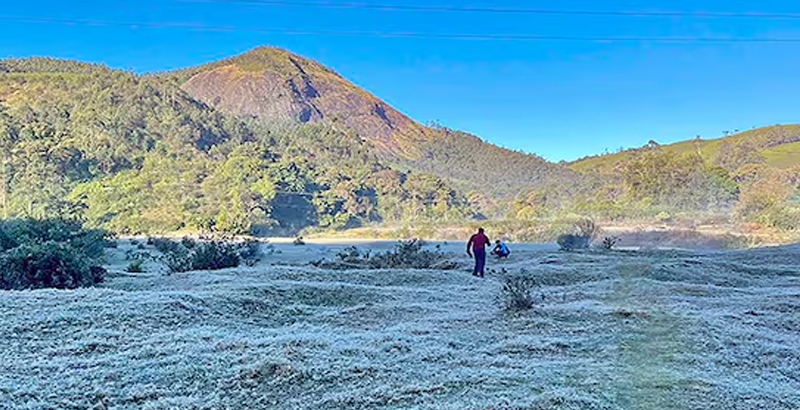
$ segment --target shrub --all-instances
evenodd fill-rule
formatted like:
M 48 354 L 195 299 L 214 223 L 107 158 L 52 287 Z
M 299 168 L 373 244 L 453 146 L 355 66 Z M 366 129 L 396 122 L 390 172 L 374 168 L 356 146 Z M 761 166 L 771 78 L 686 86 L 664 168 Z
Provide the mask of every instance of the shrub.
M 561 250 L 566 251 L 571 251 L 579 249 L 585 249 L 589 247 L 589 242 L 588 238 L 584 237 L 574 234 L 566 234 L 558 236 L 557 242 Z
M 244 264 L 248 266 L 254 266 L 262 259 L 263 253 L 260 241 L 252 240 L 248 240 L 238 244 L 237 243 L 239 257 Z
M 162 238 L 152 238 L 152 240 L 149 240 L 156 250 L 157 250 L 163 254 L 167 254 L 174 253 L 180 250 L 181 247 L 179 243 L 168 239 Z
M 417 239 L 406 241 L 399 241 L 394 250 L 377 254 L 368 260 L 370 267 L 374 269 L 426 269 L 441 268 L 441 263 L 446 259 L 446 255 L 438 250 L 430 250 L 424 249 L 425 242 Z M 448 267 L 453 270 L 456 266 Z
M 619 243 L 620 239 L 619 237 L 605 237 L 602 243 L 602 247 L 607 250 L 611 250 Z
M 341 261 L 347 263 L 360 263 L 369 260 L 370 256 L 369 252 L 362 253 L 356 246 L 350 246 L 346 247 L 337 253 L 337 258 Z
M 293 242 L 294 245 L 297 246 L 301 246 L 306 245 L 305 241 L 304 241 L 303 237 L 297 237 Z
M 144 261 L 139 259 L 134 259 L 136 260 L 131 261 L 128 266 L 127 265 L 126 271 L 130 273 L 141 273 L 145 272 L 143 267 Z
M 506 277 L 502 287 L 503 303 L 505 310 L 515 312 L 529 310 L 534 307 L 534 301 L 531 292 L 536 286 L 535 281 L 531 278 L 526 276 L 524 271 L 518 275 Z
M 239 266 L 241 261 L 238 247 L 234 244 L 219 241 L 198 242 L 191 250 L 191 266 L 192 270 L 216 270 L 230 268 Z
M 248 241 L 237 243 L 216 239 L 201 238 L 200 242 L 185 237 L 179 242 L 158 238 L 153 241 L 155 246 L 162 254 L 161 260 L 171 272 L 185 272 L 197 270 L 217 270 L 236 267 L 243 263 L 253 267 L 261 258 L 262 254 L 260 244 L 256 241 Z
M 110 235 L 105 231 L 83 229 L 80 223 L 74 221 L 57 219 L 51 220 L 20 220 L 0 221 L 0 289 L 24 289 L 55 288 L 64 289 L 95 285 L 104 279 L 105 270 L 99 266 L 100 259 L 104 256 L 105 248 L 117 243 L 110 240 Z
M 50 288 L 65 289 L 71 289 L 96 285 L 104 280 L 105 269 L 91 265 L 91 259 L 86 257 L 81 250 L 74 248 L 67 244 L 53 241 L 48 241 L 37 244 L 24 244 L 7 251 L 0 255 L 0 289 L 9 290 Z
M 578 236 L 586 238 L 589 243 L 593 240 L 600 234 L 601 230 L 594 220 L 590 218 L 583 218 L 574 224 L 574 227 L 577 232 Z
M 565 251 L 570 251 L 580 249 L 587 249 L 600 232 L 601 231 L 598 225 L 591 218 L 583 218 L 574 224 L 573 228 L 576 233 L 570 234 L 565 234 L 561 235 L 557 238 L 557 242 L 561 249 Z
M 457 268 L 457 264 L 449 260 L 446 255 L 437 248 L 436 250 L 424 249 L 425 242 L 415 239 L 408 241 L 399 241 L 394 250 L 372 255 L 367 251 L 363 252 L 353 246 L 345 248 L 337 254 L 338 261 L 334 262 L 323 261 L 313 262 L 315 266 L 333 269 L 429 269 L 452 270 Z
M 84 229 L 79 222 L 59 219 L 45 220 L 20 219 L 18 220 L 0 221 L 0 245 L 4 251 L 25 244 L 41 244 L 47 242 L 63 243 L 77 250 L 87 257 L 95 259 L 102 257 L 106 248 L 112 246 L 111 235 L 105 231 Z
M 193 239 L 188 237 L 183 237 L 180 242 L 181 245 L 188 249 L 192 249 L 195 247 L 196 243 L 197 242 Z

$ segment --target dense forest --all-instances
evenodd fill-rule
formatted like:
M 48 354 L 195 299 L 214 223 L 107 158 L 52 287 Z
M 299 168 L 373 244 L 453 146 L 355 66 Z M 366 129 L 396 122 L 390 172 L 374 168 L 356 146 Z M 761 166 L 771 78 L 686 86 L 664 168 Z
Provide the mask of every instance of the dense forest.
M 375 224 L 455 224 L 487 218 L 515 221 L 537 221 L 578 214 L 609 220 L 666 219 L 679 214 L 715 215 L 783 230 L 800 229 L 800 166 L 790 152 L 800 139 L 800 127 L 771 127 L 712 141 L 696 140 L 668 147 L 652 142 L 642 148 L 567 164 L 554 164 L 536 156 L 498 148 L 473 136 L 439 126 L 424 127 L 376 105 L 368 93 L 352 89 L 335 73 L 284 52 L 272 53 L 261 50 L 257 54 L 175 73 L 141 76 L 96 65 L 44 58 L 0 61 L 0 212 L 3 218 L 69 218 L 124 234 L 190 231 L 266 234 L 294 234 L 306 228 L 343 229 Z M 268 117 L 283 104 L 260 109 L 261 116 L 235 112 L 236 100 L 216 107 L 212 100 L 217 88 L 201 86 L 198 74 L 244 61 L 248 70 L 281 70 L 278 84 L 292 90 L 301 80 L 312 89 L 290 97 L 285 116 Z M 317 111 L 316 119 L 295 116 L 310 107 Z M 352 127 L 352 121 L 366 121 L 365 127 Z M 279 89 L 271 94 L 280 99 L 284 92 Z M 287 57 L 289 62 L 262 60 Z M 335 94 L 321 99 L 330 88 Z M 192 90 L 183 86 L 194 79 Z
M 466 198 L 440 178 L 428 174 L 399 172 L 381 164 L 345 133 L 320 125 L 275 125 L 253 124 L 221 113 L 197 101 L 178 88 L 159 79 L 75 63 L 43 59 L 4 62 L 0 82 L 0 137 L 3 155 L 1 168 L 0 205 L 3 217 L 63 217 L 83 219 L 91 225 L 123 233 L 144 233 L 191 229 L 245 233 L 262 230 L 293 231 L 310 226 L 341 228 L 382 221 L 425 219 L 450 220 L 471 217 Z

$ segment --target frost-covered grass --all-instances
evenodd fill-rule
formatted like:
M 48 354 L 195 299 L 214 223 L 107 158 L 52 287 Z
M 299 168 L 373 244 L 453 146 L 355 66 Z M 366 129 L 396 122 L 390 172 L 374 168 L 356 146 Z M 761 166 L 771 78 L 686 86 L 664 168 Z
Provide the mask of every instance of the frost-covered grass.
M 41 409 L 238 409 L 242 408 L 321 409 L 799 409 L 800 400 L 800 247 L 731 252 L 698 253 L 671 251 L 560 253 L 549 247 L 513 247 L 512 260 L 489 264 L 496 271 L 483 280 L 468 275 L 466 256 L 459 271 L 327 271 L 305 266 L 305 262 L 338 251 L 333 245 L 272 245 L 261 265 L 220 271 L 165 275 L 150 265 L 147 274 L 111 276 L 101 288 L 61 291 L 0 292 L 0 408 Z M 525 270 L 537 281 L 534 310 L 517 314 L 507 314 L 499 300 L 503 268 L 510 274 Z M 110 271 L 122 272 L 126 262 L 111 257 Z M 458 259 L 462 244 L 446 247 Z

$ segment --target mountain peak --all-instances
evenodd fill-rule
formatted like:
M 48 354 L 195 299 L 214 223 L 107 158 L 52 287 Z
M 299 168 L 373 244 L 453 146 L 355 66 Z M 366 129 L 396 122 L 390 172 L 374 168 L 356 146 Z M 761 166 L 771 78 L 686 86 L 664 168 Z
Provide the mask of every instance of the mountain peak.
M 243 54 L 224 60 L 214 64 L 235 65 L 241 70 L 247 72 L 259 72 L 268 71 L 286 74 L 294 74 L 299 71 L 302 72 L 307 70 L 314 71 L 319 71 L 338 75 L 330 69 L 319 63 L 281 48 L 269 46 L 260 46 Z
M 283 49 L 272 47 L 258 47 L 243 54 L 202 66 L 170 74 L 173 78 L 177 79 L 181 87 L 196 99 L 225 112 L 242 117 L 252 117 L 271 122 L 325 123 L 341 125 L 377 147 L 379 151 L 393 156 L 412 157 L 419 155 L 406 140 L 426 136 L 428 130 L 410 119 L 373 95 L 357 86 L 326 66 Z

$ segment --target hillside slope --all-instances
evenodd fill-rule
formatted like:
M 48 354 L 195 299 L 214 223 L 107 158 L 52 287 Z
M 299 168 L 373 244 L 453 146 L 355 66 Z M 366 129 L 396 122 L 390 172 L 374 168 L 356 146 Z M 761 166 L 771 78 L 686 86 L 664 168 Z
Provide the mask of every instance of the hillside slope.
M 800 164 L 800 125 L 777 125 L 756 129 L 722 138 L 710 140 L 689 140 L 667 145 L 658 146 L 662 150 L 676 154 L 698 152 L 705 160 L 715 163 L 725 164 L 727 157 L 736 156 L 742 157 L 739 162 L 754 163 L 765 163 L 770 166 L 781 168 L 789 168 Z M 570 168 L 583 173 L 612 172 L 615 167 L 631 157 L 639 149 L 631 149 L 619 153 L 589 157 L 571 163 Z
M 321 123 L 349 132 L 355 142 L 365 144 L 369 152 L 387 163 L 414 171 L 424 171 L 455 181 L 466 190 L 475 190 L 502 197 L 514 195 L 523 189 L 534 189 L 553 184 L 578 184 L 579 176 L 571 170 L 533 155 L 527 155 L 498 147 L 470 135 L 445 129 L 433 129 L 421 125 L 323 65 L 280 49 L 262 47 L 239 56 L 202 66 L 162 75 L 175 81 L 192 96 L 227 113 L 243 118 L 253 117 L 263 123 Z

